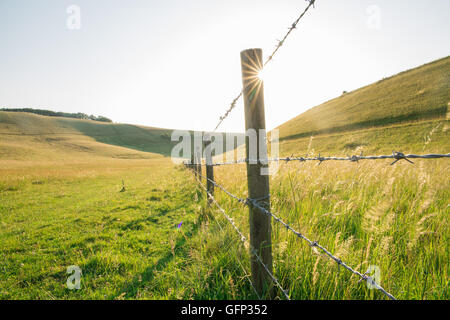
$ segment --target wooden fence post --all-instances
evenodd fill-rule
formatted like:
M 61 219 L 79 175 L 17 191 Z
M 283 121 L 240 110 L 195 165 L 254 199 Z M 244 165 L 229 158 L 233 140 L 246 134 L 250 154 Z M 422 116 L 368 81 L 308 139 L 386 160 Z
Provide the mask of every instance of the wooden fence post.
M 263 83 L 258 77 L 258 72 L 263 68 L 262 53 L 262 49 L 249 49 L 241 52 L 241 61 L 243 84 L 243 91 L 245 110 L 245 121 L 246 131 L 253 130 L 256 132 L 256 141 L 246 134 L 246 154 L 248 160 L 257 160 L 256 163 L 247 162 L 248 195 L 250 199 L 263 199 L 257 202 L 263 207 L 270 211 L 270 204 L 269 175 L 261 175 L 261 169 L 268 166 L 260 162 L 261 149 L 263 154 L 267 154 L 267 144 L 266 137 L 261 137 L 259 133 L 262 128 L 265 132 L 265 119 Z M 259 255 L 266 266 L 271 273 L 273 272 L 272 262 L 271 223 L 271 218 L 265 214 L 258 208 L 250 206 L 249 212 L 250 232 L 250 244 Z M 251 267 L 253 284 L 261 298 L 274 298 L 274 285 L 269 275 L 252 253 Z M 249 150 L 257 150 L 257 155 L 250 155 Z M 249 143 L 255 144 L 251 149 Z
M 189 166 L 191 170 L 193 170 L 195 174 L 196 177 L 197 175 L 194 169 L 196 168 L 194 167 L 195 161 L 194 154 L 192 151 L 191 156 L 191 161 Z
M 208 135 L 206 135 L 205 138 L 206 143 L 205 146 L 206 169 L 207 185 L 207 192 L 212 196 L 214 196 L 214 185 L 212 181 L 214 181 L 214 177 L 212 156 L 211 143 L 211 137 Z M 207 197 L 208 201 L 208 205 L 212 205 L 212 200 L 208 195 Z

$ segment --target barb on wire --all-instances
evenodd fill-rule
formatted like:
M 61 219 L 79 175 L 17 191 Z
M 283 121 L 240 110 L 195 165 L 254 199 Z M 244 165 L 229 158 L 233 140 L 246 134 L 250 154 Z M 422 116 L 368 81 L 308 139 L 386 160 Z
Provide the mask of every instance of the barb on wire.
M 234 99 L 230 105 L 229 109 L 227 109 L 226 113 L 222 116 L 220 117 L 219 122 L 215 128 L 213 132 L 215 132 L 219 127 L 222 123 L 228 116 L 231 112 L 236 106 L 237 102 L 241 97 L 243 94 L 243 92 L 242 89 L 238 96 Z
M 312 247 L 318 248 L 324 253 L 331 259 L 335 261 L 339 266 L 342 266 L 349 271 L 358 276 L 362 279 L 374 285 L 376 289 L 381 292 L 389 298 L 393 300 L 397 299 L 378 284 L 373 284 L 374 280 L 370 277 L 355 270 L 349 266 L 339 258 L 335 256 L 324 247 L 320 245 L 317 241 L 312 241 L 304 235 L 297 231 L 291 227 L 277 216 L 262 206 L 258 203 L 257 199 L 253 199 L 249 198 L 245 199 L 239 198 L 238 196 L 234 195 L 228 191 L 222 186 L 218 184 L 214 181 L 204 176 L 200 175 L 201 176 L 212 183 L 231 197 L 235 199 L 239 202 L 247 206 L 251 205 L 259 209 L 263 213 L 273 218 L 277 222 L 281 224 L 289 231 L 295 234 L 299 238 L 305 240 Z
M 278 40 L 278 43 L 275 49 L 272 53 L 267 59 L 264 64 L 264 68 L 270 61 L 272 61 L 274 57 L 280 48 L 282 47 L 286 40 L 292 32 L 292 31 L 296 29 L 298 24 L 303 17 L 308 11 L 312 6 L 314 9 L 315 1 L 316 0 L 305 0 L 310 3 L 307 7 L 297 19 L 291 26 L 288 30 L 288 31 L 282 39 L 283 40 Z
M 273 60 L 274 57 L 278 51 L 292 32 L 295 28 L 296 29 L 298 24 L 303 17 L 308 11 L 312 6 L 313 8 L 316 0 L 305 0 L 310 3 L 307 7 L 297 19 L 291 26 L 286 34 L 282 39 L 283 40 L 278 40 L 278 44 L 275 49 L 272 53 L 267 59 L 263 65 L 264 68 L 269 62 Z M 215 132 L 236 106 L 238 100 L 242 97 L 243 93 L 242 89 L 239 94 L 232 102 L 224 115 L 219 118 L 219 121 L 213 132 Z
M 319 153 L 319 156 L 310 158 L 306 157 L 296 157 L 292 156 L 284 158 L 275 158 L 267 159 L 267 161 L 272 162 L 278 162 L 283 161 L 287 163 L 294 161 L 304 162 L 309 161 L 319 161 L 319 164 L 326 161 L 343 161 L 358 162 L 361 160 L 371 160 L 392 159 L 396 160 L 390 164 L 393 165 L 399 161 L 402 160 L 408 161 L 409 163 L 414 164 L 413 162 L 408 159 L 431 159 L 446 158 L 450 158 L 450 154 L 428 154 L 424 155 L 408 154 L 403 154 L 403 153 L 394 151 L 392 155 L 366 156 L 360 155 L 356 155 L 344 157 L 322 157 Z M 221 166 L 238 164 L 249 163 L 258 163 L 258 160 L 241 159 L 241 160 L 219 163 L 215 163 L 211 166 Z
M 324 252 L 327 256 L 333 260 L 340 266 L 342 266 L 354 274 L 358 276 L 362 279 L 370 282 L 371 278 L 366 275 L 363 275 L 349 266 L 340 259 L 332 254 L 327 249 L 322 246 L 316 241 L 312 241 L 302 234 L 291 227 L 274 214 L 262 206 L 258 204 L 258 202 L 253 199 L 248 199 L 251 204 L 256 207 L 267 215 L 272 217 L 276 221 L 284 226 L 288 230 L 292 232 L 300 238 L 308 242 L 310 246 L 318 248 Z M 396 300 L 394 296 L 388 292 L 383 288 L 377 284 L 374 286 L 381 292 L 391 299 Z
M 204 186 L 200 182 L 200 184 L 206 192 L 208 196 L 213 202 L 233 227 L 240 237 L 241 242 L 245 244 L 244 245 L 249 247 L 251 252 L 267 273 L 272 280 L 283 293 L 287 300 L 290 300 L 289 296 L 286 289 L 285 291 L 276 277 L 272 273 L 259 255 L 253 247 L 247 240 L 247 239 L 236 225 L 233 220 L 230 216 L 226 214 L 225 210 L 221 207 L 214 197 L 210 194 Z M 209 178 L 203 177 L 211 182 L 213 180 L 207 179 Z M 198 175 L 202 176 L 201 174 Z
M 414 164 L 414 162 L 410 161 L 403 153 L 399 152 L 397 152 L 393 151 L 393 155 L 394 159 L 396 159 L 395 161 L 390 164 L 393 165 L 400 160 L 402 160 L 403 159 L 412 164 Z

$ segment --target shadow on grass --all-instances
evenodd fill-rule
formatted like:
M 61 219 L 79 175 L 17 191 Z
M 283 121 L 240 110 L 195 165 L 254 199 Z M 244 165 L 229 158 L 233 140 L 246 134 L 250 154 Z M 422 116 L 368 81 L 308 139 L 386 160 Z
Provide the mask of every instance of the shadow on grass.
M 154 265 L 147 268 L 140 274 L 135 276 L 131 282 L 127 282 L 121 290 L 117 292 L 114 296 L 109 297 L 113 299 L 122 295 L 125 298 L 131 299 L 136 298 L 139 289 L 144 287 L 154 279 L 155 272 L 163 270 L 174 258 L 174 254 L 170 251 L 163 257 L 158 260 Z M 178 257 L 188 257 L 188 248 L 185 247 L 186 242 L 191 238 L 196 235 L 201 224 L 205 218 L 203 212 L 198 218 L 192 229 L 188 232 L 183 235 L 176 243 L 173 250 Z
M 143 127 L 135 125 L 123 124 L 118 124 L 112 123 L 107 125 L 90 122 L 77 122 L 72 125 L 79 131 L 85 135 L 94 139 L 98 142 L 127 148 L 139 151 L 154 153 L 169 157 L 172 155 L 172 151 L 175 146 L 179 144 L 179 141 L 172 141 L 171 137 L 174 130 L 158 128 Z M 223 147 L 224 153 L 235 149 L 226 142 L 225 133 L 220 133 L 223 137 Z M 188 131 L 191 136 L 191 145 L 194 145 L 194 131 Z M 238 146 L 242 139 L 236 139 Z M 236 134 L 236 136 L 244 136 L 241 134 Z

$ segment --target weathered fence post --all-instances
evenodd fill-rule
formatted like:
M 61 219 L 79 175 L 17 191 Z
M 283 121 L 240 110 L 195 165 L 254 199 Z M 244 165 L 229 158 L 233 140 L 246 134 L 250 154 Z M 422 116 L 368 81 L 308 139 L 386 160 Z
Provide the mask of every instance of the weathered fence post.
M 211 137 L 208 133 L 205 136 L 205 154 L 206 162 L 207 192 L 212 196 L 214 196 L 214 183 L 213 185 L 214 177 L 212 156 L 211 141 Z M 208 204 L 211 205 L 212 201 L 212 200 L 207 194 Z
M 192 152 L 191 155 L 191 161 L 189 166 L 191 170 L 193 170 L 195 174 L 196 177 L 198 175 L 196 174 L 194 165 L 195 163 L 194 152 Z
M 249 199 L 259 199 L 258 203 L 270 211 L 270 205 L 269 176 L 260 174 L 263 168 L 268 166 L 260 162 L 262 154 L 267 154 L 267 144 L 266 137 L 260 136 L 260 130 L 265 130 L 265 119 L 263 83 L 258 76 L 259 71 L 263 68 L 262 55 L 262 49 L 249 49 L 241 52 L 241 60 L 243 84 L 243 91 L 245 110 L 245 119 L 246 133 L 250 131 L 256 132 L 256 141 L 247 134 L 246 139 L 247 171 L 248 189 Z M 250 244 L 259 255 L 271 274 L 273 270 L 272 264 L 271 218 L 254 206 L 250 206 L 249 212 L 250 232 Z M 252 253 L 251 267 L 253 284 L 258 293 L 262 298 L 266 297 L 273 298 L 274 292 L 274 287 L 270 277 Z M 250 154 L 250 150 L 257 150 L 256 154 Z M 251 146 L 250 143 L 257 144 Z M 257 160 L 253 163 L 251 160 Z

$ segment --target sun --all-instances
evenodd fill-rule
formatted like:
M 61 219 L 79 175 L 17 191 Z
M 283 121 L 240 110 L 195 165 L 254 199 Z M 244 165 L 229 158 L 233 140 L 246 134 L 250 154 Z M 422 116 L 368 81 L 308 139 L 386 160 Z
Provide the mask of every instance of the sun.
M 263 69 L 259 70 L 257 75 L 258 79 L 260 79 L 262 81 L 266 80 L 265 79 L 266 74 L 265 73 L 265 68 L 261 68 Z

